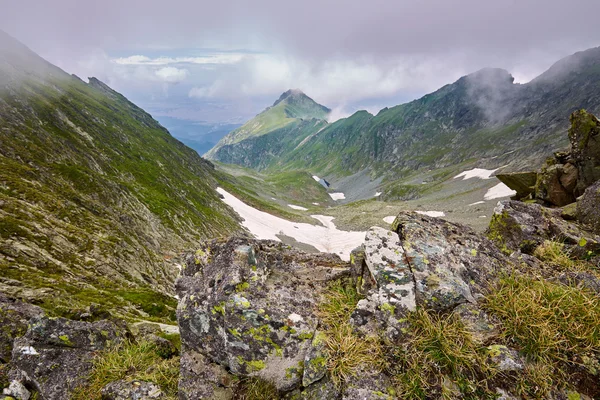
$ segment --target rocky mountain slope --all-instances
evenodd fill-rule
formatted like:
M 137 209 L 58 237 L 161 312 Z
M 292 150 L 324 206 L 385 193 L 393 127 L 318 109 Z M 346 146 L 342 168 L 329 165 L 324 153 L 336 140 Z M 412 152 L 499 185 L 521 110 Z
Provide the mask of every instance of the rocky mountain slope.
M 275 131 L 261 131 L 261 141 L 254 138 L 232 142 L 227 153 L 212 152 L 211 156 L 216 160 L 269 170 L 302 169 L 327 177 L 339 177 L 364 171 L 374 178 L 383 176 L 389 179 L 397 179 L 419 169 L 437 169 L 471 160 L 482 160 L 480 167 L 494 168 L 507 164 L 515 171 L 539 162 L 548 153 L 565 147 L 567 143 L 563 133 L 568 124 L 567 117 L 574 110 L 584 108 L 592 112 L 600 112 L 600 48 L 594 48 L 562 59 L 541 75 L 527 84 L 514 84 L 512 76 L 506 71 L 499 69 L 482 69 L 417 100 L 381 111 L 375 116 L 361 110 L 350 117 L 325 126 L 315 126 L 302 142 L 281 152 L 281 142 L 289 139 Z M 276 149 L 278 157 L 262 157 L 271 147 Z M 253 163 L 246 161 L 253 158 L 260 160 Z
M 280 157 L 294 150 L 309 136 L 326 126 L 326 118 L 331 110 L 315 102 L 299 90 L 288 90 L 271 106 L 239 128 L 233 131 L 221 139 L 213 149 L 206 153 L 206 158 L 227 163 L 237 164 L 247 167 L 262 169 L 277 161 Z
M 120 311 L 128 317 L 174 319 L 173 281 L 177 274 L 176 259 L 180 251 L 203 239 L 229 234 L 240 229 L 235 214 L 221 202 L 216 192 L 213 166 L 174 138 L 148 114 L 98 80 L 91 78 L 88 84 L 50 64 L 4 33 L 0 34 L 0 291 L 36 303 L 59 314 L 69 314 L 94 302 Z

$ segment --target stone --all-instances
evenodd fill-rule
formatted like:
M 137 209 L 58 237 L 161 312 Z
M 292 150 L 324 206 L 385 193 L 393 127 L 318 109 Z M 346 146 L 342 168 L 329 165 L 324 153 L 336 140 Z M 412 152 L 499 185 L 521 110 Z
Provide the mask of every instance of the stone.
M 132 381 L 120 380 L 119 381 L 111 382 L 102 389 L 102 400 L 144 400 L 165 399 L 165 396 L 159 386 L 151 382 L 135 380 Z
M 517 371 L 524 369 L 525 363 L 523 359 L 516 350 L 508 348 L 504 345 L 491 345 L 486 348 L 488 359 L 486 360 L 500 371 L 504 372 Z
M 219 364 L 238 376 L 254 376 L 271 382 L 281 391 L 289 391 L 299 386 L 304 376 L 304 362 L 311 349 L 313 340 L 319 321 L 315 311 L 330 283 L 341 278 L 350 279 L 351 272 L 348 264 L 341 261 L 338 256 L 330 254 L 310 254 L 297 251 L 279 242 L 254 240 L 245 238 L 233 238 L 228 240 L 216 240 L 204 243 L 198 251 L 189 257 L 176 284 L 176 289 L 180 299 L 177 312 L 182 342 L 182 354 L 190 356 L 197 354 L 204 356 L 210 362 Z M 188 380 L 189 371 L 182 367 L 182 379 Z
M 304 368 L 302 381 L 302 385 L 306 387 L 323 378 L 327 372 L 327 356 L 325 342 L 326 338 L 323 333 L 316 331 L 309 350 L 306 354 L 304 361 Z
M 11 358 L 14 339 L 25 334 L 27 330 L 28 323 L 31 318 L 40 316 L 44 314 L 43 310 L 38 307 L 9 297 L 1 293 L 0 294 L 0 363 L 8 363 Z
M 551 240 L 563 243 L 570 254 L 576 257 L 587 257 L 590 252 L 595 253 L 600 251 L 600 236 L 586 230 L 577 224 L 563 219 L 561 210 L 544 207 L 538 204 L 531 204 L 515 201 L 500 201 L 494 211 L 487 233 L 488 237 L 493 240 L 500 249 L 509 254 L 516 251 L 531 255 L 537 247 L 546 240 Z
M 457 306 L 453 311 L 460 319 L 464 325 L 466 330 L 470 333 L 473 340 L 481 344 L 491 339 L 499 334 L 499 329 L 492 321 L 489 315 L 475 304 L 465 303 Z
M 565 191 L 569 193 L 573 193 L 577 185 L 578 177 L 578 172 L 577 168 L 571 163 L 564 164 L 562 174 L 559 179 L 561 184 Z
M 554 165 L 544 167 L 538 176 L 535 188 L 535 198 L 556 206 L 562 207 L 575 201 L 574 195 L 563 187 L 560 180 L 562 175 L 564 174 L 564 164 L 556 164 Z
M 341 397 L 340 389 L 335 386 L 331 380 L 325 378 L 317 382 L 302 390 L 298 389 L 288 393 L 283 398 L 286 400 L 314 400 L 337 399 Z
M 125 326 L 120 326 L 112 321 L 85 322 L 68 320 L 63 318 L 50 318 L 43 316 L 33 318 L 25 335 L 15 340 L 12 355 L 12 368 L 9 374 L 10 378 L 36 390 L 43 399 L 47 400 L 64 399 L 77 387 L 86 383 L 87 376 L 91 370 L 93 356 L 99 351 L 124 340 L 129 334 Z
M 182 351 L 180 363 L 181 374 L 178 387 L 179 400 L 199 400 L 204 399 L 225 400 L 229 400 L 233 399 L 233 391 L 232 387 L 233 377 L 222 366 L 211 362 L 201 354 L 197 352 L 187 351 Z
M 351 375 L 347 381 L 341 399 L 344 400 L 392 400 L 396 398 L 393 384 L 389 378 L 380 371 L 375 370 L 369 367 L 364 367 L 354 375 Z
M 522 199 L 527 197 L 531 195 L 535 192 L 535 187 L 537 179 L 537 172 L 533 171 L 529 171 L 525 172 L 520 172 L 500 174 L 496 174 L 496 179 L 497 178 L 511 189 L 517 192 L 514 198 L 517 199 Z
M 21 382 L 17 380 L 12 380 L 7 388 L 3 389 L 3 394 L 11 397 L 17 400 L 29 400 L 31 397 L 31 393 L 27 389 Z
M 569 138 L 571 145 L 571 156 L 574 164 L 578 170 L 578 180 L 575 193 L 576 196 L 581 195 L 587 188 L 600 179 L 600 121 L 593 115 L 584 110 L 580 110 L 572 113 L 570 117 L 571 126 L 568 132 Z
M 599 180 L 585 190 L 585 191 L 577 203 L 577 219 L 595 233 L 600 234 L 600 180 Z

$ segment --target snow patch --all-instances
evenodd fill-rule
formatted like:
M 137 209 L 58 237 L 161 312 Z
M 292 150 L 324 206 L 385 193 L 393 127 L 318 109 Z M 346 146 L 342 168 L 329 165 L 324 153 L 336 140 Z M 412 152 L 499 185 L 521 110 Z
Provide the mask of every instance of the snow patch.
M 452 179 L 456 179 L 462 177 L 464 181 L 465 180 L 473 178 L 477 178 L 486 180 L 487 179 L 491 179 L 491 175 L 500 168 L 499 168 L 492 170 L 483 169 L 477 168 L 475 168 L 470 170 L 461 172 L 461 173 L 457 175 Z
M 383 193 L 381 192 L 376 192 L 374 196 L 374 197 L 378 197 Z
M 307 211 L 308 209 L 304 207 L 291 204 L 288 204 L 289 207 L 293 209 L 298 210 Z
M 281 240 L 276 236 L 282 234 L 293 238 L 299 242 L 311 245 L 323 252 L 337 253 L 345 261 L 350 260 L 350 252 L 364 242 L 365 232 L 344 231 L 338 230 L 333 222 L 334 217 L 319 215 L 310 215 L 320 221 L 324 226 L 313 225 L 306 223 L 295 223 L 258 210 L 249 206 L 221 188 L 216 189 L 223 197 L 223 201 L 237 212 L 243 220 L 242 225 L 248 229 L 253 235 L 260 239 Z
M 316 206 L 319 206 L 321 204 L 314 202 L 312 204 Z
M 392 224 L 396 217 L 394 216 L 388 216 L 383 218 L 383 221 L 389 224 Z
M 338 193 L 329 193 L 329 195 L 332 199 L 336 201 L 339 200 L 345 199 L 345 194 L 340 192 Z
M 467 206 L 471 206 L 480 204 L 484 204 L 486 202 L 484 201 L 478 201 L 473 203 L 472 203 Z
M 312 177 L 315 181 L 319 182 L 320 180 L 320 178 L 318 176 L 314 175 Z
M 489 200 L 506 197 L 514 196 L 517 192 L 511 189 L 503 183 L 500 183 L 495 186 L 489 189 L 484 196 L 484 200 Z
M 428 216 L 433 217 L 444 217 L 445 215 L 445 213 L 440 211 L 414 211 L 419 214 Z

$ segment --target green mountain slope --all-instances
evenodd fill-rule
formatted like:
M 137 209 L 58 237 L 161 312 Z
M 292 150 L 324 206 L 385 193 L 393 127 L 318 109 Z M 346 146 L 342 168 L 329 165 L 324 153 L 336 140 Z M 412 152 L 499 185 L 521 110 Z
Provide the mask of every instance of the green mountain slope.
M 277 171 L 284 169 L 306 169 L 321 176 L 338 177 L 366 171 L 373 177 L 384 177 L 395 180 L 421 169 L 425 170 L 443 168 L 469 161 L 479 160 L 481 167 L 496 167 L 509 164 L 511 169 L 521 169 L 538 162 L 548 154 L 567 145 L 564 133 L 570 113 L 583 107 L 595 113 L 600 112 L 600 48 L 594 48 L 565 58 L 534 80 L 526 84 L 514 84 L 511 74 L 501 69 L 485 69 L 461 78 L 457 81 L 417 100 L 381 111 L 375 117 L 363 111 L 350 117 L 317 129 L 298 146 L 258 165 L 261 169 Z M 215 156 L 217 160 L 250 166 L 242 161 L 240 151 L 229 149 L 226 157 Z M 234 145 L 244 149 L 244 158 L 260 155 L 251 151 L 257 147 L 245 139 Z M 277 147 L 281 139 L 272 131 L 269 140 L 271 146 Z M 269 150 L 260 148 L 262 153 Z
M 169 296 L 176 273 L 175 257 L 201 239 L 228 234 L 240 229 L 235 214 L 221 202 L 216 192 L 213 166 L 174 138 L 148 114 L 98 80 L 91 78 L 89 84 L 56 68 L 7 35 L 0 33 L 0 290 L 38 303 L 60 314 L 94 302 L 117 308 L 124 316 L 145 318 L 173 318 L 176 301 Z
M 331 110 L 317 103 L 299 90 L 288 90 L 282 94 L 275 103 L 239 128 L 233 131 L 221 139 L 213 149 L 206 153 L 206 158 L 228 163 L 243 158 L 248 146 L 252 146 L 251 159 L 238 161 L 233 163 L 250 167 L 260 167 L 271 162 L 271 156 L 275 156 L 292 151 L 305 137 L 317 131 L 326 125 L 325 119 Z M 278 139 L 274 146 L 267 146 L 268 141 L 261 137 L 270 134 L 275 134 Z M 242 142 L 247 142 L 240 148 L 235 145 Z

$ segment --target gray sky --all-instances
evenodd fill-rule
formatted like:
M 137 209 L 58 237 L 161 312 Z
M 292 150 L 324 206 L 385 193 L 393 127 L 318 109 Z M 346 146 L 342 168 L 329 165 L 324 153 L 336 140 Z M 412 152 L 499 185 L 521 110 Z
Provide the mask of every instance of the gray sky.
M 483 0 L 306 0 L 293 2 L 281 0 L 210 0 L 168 1 L 144 0 L 0 0 L 0 27 L 61 68 L 84 77 L 95 75 L 154 113 L 193 120 L 244 120 L 275 100 L 287 88 L 300 88 L 316 100 L 334 109 L 339 117 L 363 107 L 374 113 L 380 108 L 411 100 L 469 73 L 487 66 L 505 68 L 520 82 L 528 81 L 560 58 L 580 50 L 600 45 L 600 28 L 596 20 L 600 12 L 600 0 L 543 1 Z

